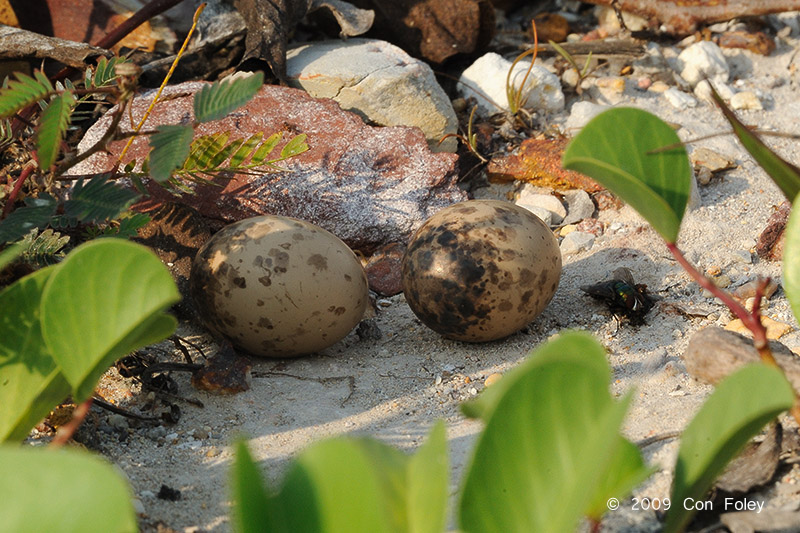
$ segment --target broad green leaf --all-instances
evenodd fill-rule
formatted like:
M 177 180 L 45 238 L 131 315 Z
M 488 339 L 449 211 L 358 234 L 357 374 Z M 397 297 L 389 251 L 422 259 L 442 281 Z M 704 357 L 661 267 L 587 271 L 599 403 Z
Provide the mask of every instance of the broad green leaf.
M 21 73 L 16 73 L 17 79 L 9 81 L 8 85 L 0 91 L 0 118 L 9 118 L 26 107 L 39 101 L 46 98 L 55 89 L 47 78 L 42 72 L 38 70 L 34 72 L 34 78 Z
M 800 209 L 797 197 L 794 201 L 792 211 L 788 220 L 785 231 L 785 238 L 783 256 L 783 286 L 791 306 L 796 319 L 800 319 Z
M 70 116 L 76 101 L 72 93 L 66 91 L 52 99 L 42 113 L 37 131 L 36 140 L 38 162 L 40 169 L 48 170 L 56 161 L 64 135 L 70 122 Z
M 449 479 L 446 430 L 444 423 L 440 421 L 435 424 L 430 433 L 427 440 L 408 461 L 407 471 L 408 515 L 408 533 L 441 533 L 446 527 Z
M 281 159 L 286 159 L 300 154 L 308 150 L 308 146 L 305 141 L 307 136 L 304 134 L 300 134 L 291 139 L 283 148 L 280 155 Z
M 231 487 L 233 502 L 233 509 L 232 518 L 235 531 L 239 533 L 260 533 L 266 531 L 287 531 L 285 524 L 281 524 L 281 517 L 276 514 L 276 510 L 270 508 L 272 503 L 265 488 L 264 481 L 257 465 L 253 460 L 244 441 L 239 441 L 236 445 L 236 452 L 232 470 Z
M 11 242 L 16 241 L 36 229 L 46 226 L 56 212 L 57 208 L 57 202 L 53 197 L 43 192 L 38 198 L 30 198 L 26 200 L 26 206 L 16 209 L 6 218 L 0 221 L 0 244 L 7 242 Z
M 101 174 L 94 177 L 86 184 L 81 178 L 73 187 L 70 197 L 64 204 L 64 211 L 66 216 L 75 218 L 80 221 L 91 222 L 103 222 L 119 217 L 139 196 L 136 192 L 118 185 L 112 181 L 108 181 L 108 176 Z
M 1 271 L 21 255 L 23 254 L 26 248 L 25 244 L 21 242 L 17 242 L 10 245 L 1 251 L 0 252 L 0 271 Z
M 36 424 L 70 394 L 70 387 L 61 374 L 57 365 L 48 352 L 41 334 L 39 311 L 41 296 L 45 283 L 54 270 L 50 267 L 38 271 L 17 281 L 0 293 L 0 349 L 0 443 L 7 441 L 20 441 L 26 437 L 32 428 Z
M 672 150 L 647 153 L 664 147 L 677 144 L 681 141 L 671 127 L 656 116 L 641 110 L 630 108 L 614 108 L 599 115 L 587 124 L 568 146 L 563 157 L 563 166 L 591 177 L 616 194 L 640 213 L 667 242 L 674 243 L 677 239 L 681 222 L 690 193 L 692 174 L 685 148 L 681 146 Z
M 597 512 L 595 503 L 604 491 L 612 490 L 614 495 L 621 496 L 620 489 L 630 490 L 632 481 L 645 475 L 640 456 L 632 453 L 619 432 L 632 395 L 615 402 L 608 391 L 610 372 L 602 347 L 588 335 L 574 332 L 564 334 L 533 353 L 526 362 L 486 392 L 498 387 L 497 391 L 473 404 L 470 409 L 486 420 L 486 428 L 480 436 L 466 477 L 459 507 L 459 523 L 463 531 L 486 532 L 557 532 L 574 531 L 583 516 Z M 626 475 L 618 477 L 610 472 L 611 468 L 622 470 Z
M 712 96 L 742 144 L 755 160 L 762 167 L 781 190 L 787 199 L 792 200 L 800 193 L 800 168 L 786 161 L 769 148 L 758 136 L 739 120 L 735 113 L 728 107 L 718 93 L 712 87 Z
M 0 446 L 0 515 L 2 519 L 0 530 L 11 532 L 36 531 L 58 533 L 134 533 L 139 531 L 128 485 L 112 466 L 98 457 L 82 451 L 70 449 L 53 450 Z
M 724 379 L 704 404 L 683 433 L 674 475 L 671 501 L 677 503 L 689 498 L 701 500 L 724 468 L 763 427 L 768 422 L 793 405 L 794 395 L 792 388 L 780 370 L 763 364 L 754 364 L 745 367 Z M 667 533 L 682 531 L 691 519 L 695 511 L 685 509 L 683 505 L 673 505 L 668 513 L 665 528 Z
M 166 181 L 176 169 L 180 168 L 189 155 L 190 147 L 194 133 L 190 126 L 172 125 L 159 126 L 156 132 L 149 137 L 149 145 L 153 148 L 148 158 L 150 175 L 155 181 L 160 182 Z
M 202 123 L 219 119 L 250 101 L 256 94 L 263 84 L 263 73 L 259 72 L 250 76 L 217 82 L 203 87 L 196 95 L 193 102 L 194 108 L 195 120 Z
M 645 465 L 639 448 L 634 444 L 623 437 L 619 437 L 620 443 L 607 468 L 607 475 L 603 478 L 585 515 L 598 523 L 602 517 L 608 510 L 607 502 L 611 498 L 622 500 L 637 486 L 644 481 L 654 472 L 656 468 L 650 468 Z
M 42 296 L 41 317 L 44 339 L 53 357 L 61 367 L 64 375 L 72 387 L 77 401 L 82 401 L 90 395 L 100 376 L 115 360 L 133 350 L 158 341 L 169 335 L 175 327 L 175 319 L 162 313 L 170 305 L 179 300 L 179 295 L 171 276 L 157 257 L 144 246 L 118 239 L 99 239 L 82 245 L 69 254 L 50 278 Z

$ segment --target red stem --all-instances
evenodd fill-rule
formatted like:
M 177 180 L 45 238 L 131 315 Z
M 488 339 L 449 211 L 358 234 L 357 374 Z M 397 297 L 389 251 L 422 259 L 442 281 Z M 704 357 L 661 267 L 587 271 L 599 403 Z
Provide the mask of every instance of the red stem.
M 25 181 L 30 175 L 34 169 L 33 164 L 27 164 L 22 170 L 14 185 L 12 190 L 8 197 L 4 206 L 1 219 L 5 219 L 12 210 L 12 207 Z
M 54 448 L 61 447 L 69 441 L 77 430 L 89 412 L 93 400 L 90 396 L 88 400 L 76 406 L 71 420 L 65 424 L 59 427 L 53 440 L 51 441 L 50 446 Z

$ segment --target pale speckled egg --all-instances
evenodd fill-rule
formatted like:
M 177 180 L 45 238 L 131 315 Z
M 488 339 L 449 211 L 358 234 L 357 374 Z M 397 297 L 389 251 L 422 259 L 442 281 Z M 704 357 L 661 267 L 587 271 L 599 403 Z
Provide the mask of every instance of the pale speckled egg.
M 190 290 L 201 320 L 211 330 L 227 338 L 237 347 L 255 355 L 270 357 L 291 357 L 315 352 L 331 346 L 346 336 L 360 321 L 368 303 L 368 288 L 366 275 L 357 257 L 340 239 L 324 229 L 303 221 L 281 216 L 261 216 L 243 220 L 225 227 L 213 236 L 199 251 L 193 263 L 190 278 Z
M 446 338 L 472 342 L 483 342 L 503 338 L 525 327 L 541 313 L 555 294 L 561 274 L 561 256 L 557 241 L 549 228 L 531 212 L 512 203 L 495 200 L 473 200 L 456 204 L 441 210 L 425 222 L 412 237 L 403 260 L 402 275 L 405 297 L 411 309 L 423 323 Z

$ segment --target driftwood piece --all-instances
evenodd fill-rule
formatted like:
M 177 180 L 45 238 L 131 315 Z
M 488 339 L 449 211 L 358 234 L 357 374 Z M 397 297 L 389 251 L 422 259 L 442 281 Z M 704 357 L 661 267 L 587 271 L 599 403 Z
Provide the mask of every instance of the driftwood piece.
M 75 68 L 84 68 L 90 60 L 102 55 L 108 56 L 112 54 L 107 50 L 85 44 L 52 37 L 48 37 L 37 33 L 0 24 L 0 60 L 33 60 L 50 59 Z
M 694 32 L 699 25 L 730 20 L 738 17 L 763 15 L 773 13 L 800 10 L 800 0 L 696 0 L 689 2 L 685 0 L 585 0 L 590 3 L 614 7 L 626 12 L 638 15 L 648 20 L 651 28 L 655 29 L 663 26 L 668 33 L 685 35 Z

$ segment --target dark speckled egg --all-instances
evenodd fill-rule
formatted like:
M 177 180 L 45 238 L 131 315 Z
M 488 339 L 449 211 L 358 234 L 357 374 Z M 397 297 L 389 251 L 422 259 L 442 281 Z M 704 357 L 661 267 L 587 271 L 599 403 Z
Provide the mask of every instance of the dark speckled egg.
M 519 330 L 534 320 L 551 300 L 557 288 L 561 273 L 561 256 L 557 241 L 549 228 L 528 210 L 508 202 L 493 200 L 474 200 L 453 205 L 438 212 L 423 224 L 412 237 L 403 261 L 402 276 L 406 300 L 417 317 L 430 328 L 447 338 L 472 342 L 482 342 L 503 338 Z
M 255 355 L 270 357 L 291 357 L 319 351 L 341 340 L 359 323 L 368 303 L 367 279 L 360 262 L 353 252 L 339 239 L 328 231 L 306 222 L 282 216 L 262 216 L 248 219 L 227 226 L 213 236 L 200 250 L 194 260 L 190 277 L 190 290 L 201 319 L 209 329 L 227 338 L 237 347 Z

